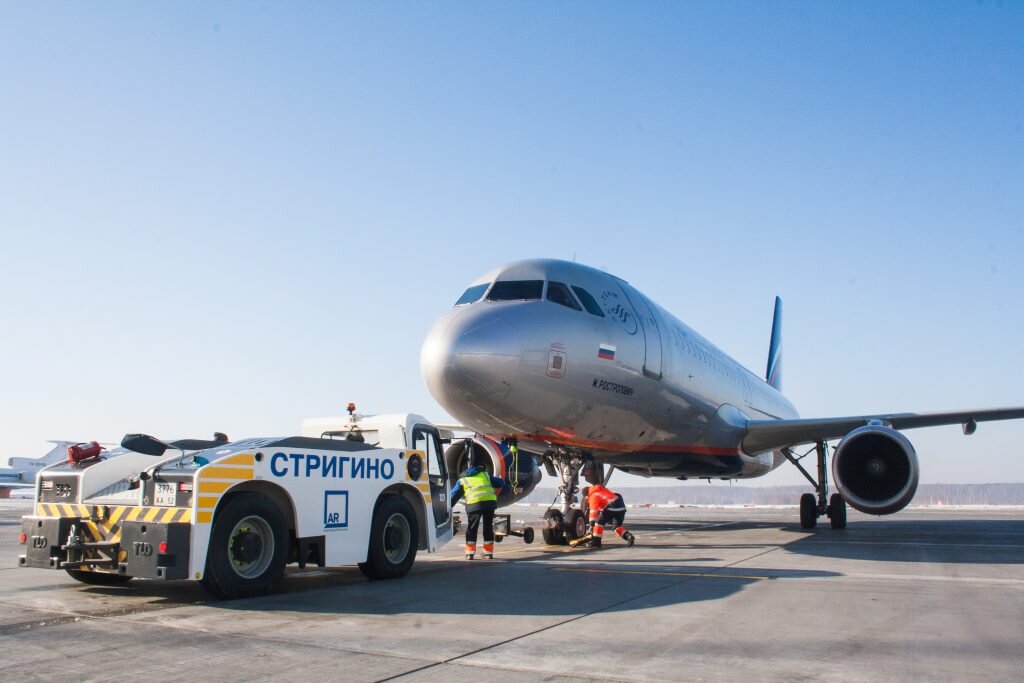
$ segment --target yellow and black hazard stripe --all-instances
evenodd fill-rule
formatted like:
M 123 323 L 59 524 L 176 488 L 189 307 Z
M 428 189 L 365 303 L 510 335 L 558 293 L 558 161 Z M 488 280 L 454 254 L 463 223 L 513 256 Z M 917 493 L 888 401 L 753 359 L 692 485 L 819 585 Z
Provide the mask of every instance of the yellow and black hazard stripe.
M 121 526 L 124 522 L 179 523 L 191 523 L 193 515 L 191 508 L 139 506 L 118 506 L 94 505 L 38 503 L 35 511 L 37 516 L 43 517 L 74 518 L 82 520 L 82 528 L 86 531 L 93 542 L 121 543 Z M 119 563 L 125 561 L 125 551 L 121 550 L 118 559 Z
M 222 459 L 202 468 L 197 475 L 195 502 L 196 510 L 195 523 L 206 524 L 212 522 L 213 513 L 223 494 L 236 484 L 254 479 L 254 453 L 242 453 Z

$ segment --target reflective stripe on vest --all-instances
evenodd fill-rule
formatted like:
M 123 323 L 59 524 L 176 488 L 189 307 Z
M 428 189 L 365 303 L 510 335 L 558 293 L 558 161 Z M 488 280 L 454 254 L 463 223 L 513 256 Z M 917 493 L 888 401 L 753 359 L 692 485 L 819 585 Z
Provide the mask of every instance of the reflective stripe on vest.
M 465 493 L 465 501 L 467 505 L 473 504 L 486 501 L 496 501 L 497 497 L 490 481 L 490 475 L 485 471 L 481 471 L 476 474 L 462 478 L 461 480 Z

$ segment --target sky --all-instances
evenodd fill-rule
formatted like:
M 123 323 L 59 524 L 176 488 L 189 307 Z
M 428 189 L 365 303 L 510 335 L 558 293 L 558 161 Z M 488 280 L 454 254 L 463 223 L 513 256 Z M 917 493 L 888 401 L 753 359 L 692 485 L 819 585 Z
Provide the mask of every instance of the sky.
M 804 417 L 1024 405 L 1024 40 L 1024 4 L 976 2 L 58 3 L 0 4 L 0 456 L 43 454 L 47 439 L 118 441 L 126 431 L 177 437 L 288 435 L 307 417 L 340 414 L 351 400 L 365 413 L 415 412 L 446 421 L 419 372 L 419 348 L 427 331 L 475 277 L 503 263 L 530 257 L 564 258 L 605 269 L 627 280 L 759 375 L 764 372 L 774 296 L 785 299 L 784 390 Z M 920 454 L 923 483 L 1024 482 L 1024 422 L 985 423 L 969 438 L 956 426 L 907 432 Z M 752 483 L 794 485 L 804 479 L 788 466 Z

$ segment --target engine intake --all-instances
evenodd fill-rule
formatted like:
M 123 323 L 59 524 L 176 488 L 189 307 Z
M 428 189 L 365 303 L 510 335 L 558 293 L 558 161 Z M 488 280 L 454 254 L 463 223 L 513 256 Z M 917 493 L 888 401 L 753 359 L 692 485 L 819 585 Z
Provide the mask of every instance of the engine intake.
M 854 430 L 847 434 L 839 444 L 833 458 L 833 479 L 844 499 L 854 508 L 865 513 L 879 515 L 892 514 L 904 508 L 912 500 L 917 488 L 919 477 L 919 468 L 915 450 L 907 438 L 897 431 L 881 425 L 868 425 Z
M 507 506 L 523 498 L 533 491 L 542 477 L 536 458 L 530 453 L 520 450 L 517 458 L 505 452 L 499 444 L 489 439 L 477 437 L 455 441 L 447 448 L 444 455 L 450 486 L 454 486 L 460 474 L 468 468 L 470 451 L 466 443 L 472 443 L 472 449 L 476 457 L 476 462 L 481 463 L 489 474 L 501 477 L 507 484 L 499 493 L 497 503 L 499 507 Z

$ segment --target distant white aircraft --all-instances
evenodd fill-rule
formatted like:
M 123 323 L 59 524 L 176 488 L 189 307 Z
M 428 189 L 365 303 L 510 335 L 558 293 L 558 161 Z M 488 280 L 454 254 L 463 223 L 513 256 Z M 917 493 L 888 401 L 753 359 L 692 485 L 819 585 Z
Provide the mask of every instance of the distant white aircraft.
M 18 457 L 10 457 L 7 468 L 0 468 L 0 498 L 10 498 L 13 490 L 30 488 L 34 486 L 37 473 L 47 466 L 67 461 L 71 450 L 81 453 L 81 449 L 73 449 L 69 447 L 80 446 L 85 449 L 85 455 L 89 456 L 89 447 L 101 446 L 100 457 L 107 459 L 116 457 L 126 452 L 125 448 L 112 444 L 98 444 L 94 442 L 52 440 L 47 442 L 56 445 L 45 455 L 36 458 Z M 212 440 L 190 439 L 181 439 L 170 443 L 177 448 L 194 449 L 209 448 L 228 442 L 228 437 L 220 432 L 215 432 Z
M 79 444 L 79 441 L 51 440 L 47 442 L 55 445 L 51 450 L 42 456 L 32 458 L 12 456 L 8 459 L 7 468 L 0 468 L 0 498 L 10 498 L 13 489 L 32 487 L 35 482 L 36 474 L 44 467 L 68 460 L 67 450 L 68 446 Z
M 827 515 L 835 528 L 846 527 L 846 503 L 863 512 L 880 515 L 895 513 L 911 502 L 920 476 L 915 448 L 899 430 L 958 423 L 971 435 L 980 421 L 1024 418 L 1023 407 L 924 414 L 905 413 L 802 419 L 781 392 L 781 301 L 777 299 L 765 380 L 754 374 L 621 279 L 596 269 L 559 260 L 533 259 L 498 268 L 473 281 L 451 311 L 438 320 L 422 346 L 421 367 L 430 392 L 449 413 L 480 434 L 476 441 L 454 443 L 445 455 L 449 470 L 457 474 L 472 450 L 519 484 L 503 503 L 530 492 L 539 477 L 539 465 L 561 480 L 562 505 L 546 513 L 551 525 L 544 538 L 550 543 L 578 537 L 585 528 L 585 518 L 574 505 L 581 471 L 592 481 L 603 477 L 604 464 L 643 476 L 734 479 L 762 476 L 788 461 L 797 466 L 816 490 L 800 498 L 800 519 L 805 528 L 815 527 L 818 517 Z M 829 497 L 826 462 L 830 440 L 839 440 L 832 456 L 833 479 L 839 492 Z M 802 456 L 814 454 L 816 478 L 801 465 Z M 806 454 L 793 450 L 806 444 Z

